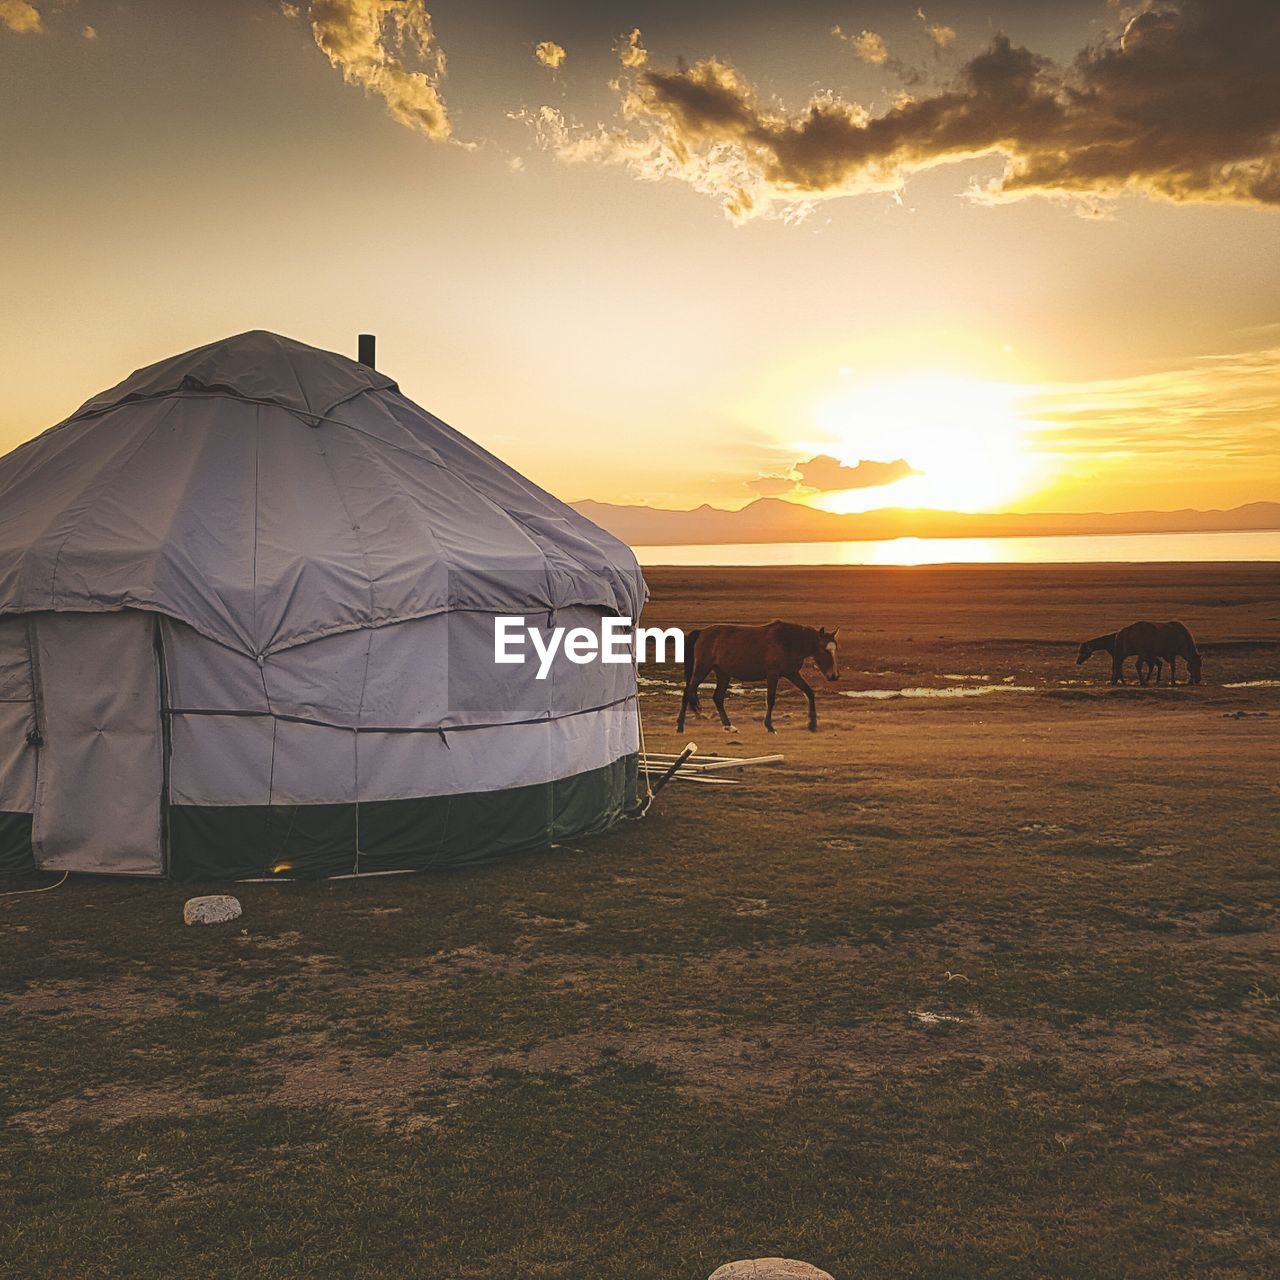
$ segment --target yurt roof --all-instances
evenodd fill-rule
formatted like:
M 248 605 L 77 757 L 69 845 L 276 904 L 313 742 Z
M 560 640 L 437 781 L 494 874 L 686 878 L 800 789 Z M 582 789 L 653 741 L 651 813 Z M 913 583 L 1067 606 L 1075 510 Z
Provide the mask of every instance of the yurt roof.
M 143 368 L 110 391 L 91 399 L 70 418 L 0 459 L 0 613 L 142 607 L 168 614 L 236 650 L 260 655 L 340 632 L 460 609 L 530 614 L 581 605 L 636 618 L 644 599 L 644 581 L 630 548 L 405 397 L 390 378 L 344 357 L 257 330 Z
M 323 416 L 352 397 L 373 389 L 397 389 L 395 381 L 371 368 L 338 355 L 260 329 L 228 338 L 140 369 L 114 387 L 90 399 L 73 415 L 73 419 L 133 401 L 145 400 L 187 391 L 229 395 L 239 399 L 274 404 L 304 416 Z

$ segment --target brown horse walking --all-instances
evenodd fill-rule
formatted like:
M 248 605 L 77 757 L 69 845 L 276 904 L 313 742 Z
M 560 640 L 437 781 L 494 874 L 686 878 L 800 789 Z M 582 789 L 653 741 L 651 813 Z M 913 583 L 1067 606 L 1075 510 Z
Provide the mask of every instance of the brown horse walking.
M 779 678 L 786 678 L 807 696 L 809 711 L 809 731 L 817 731 L 816 701 L 813 689 L 799 673 L 805 661 L 811 657 L 829 682 L 839 679 L 836 660 L 836 630 L 828 631 L 776 620 L 765 625 L 716 625 L 687 633 L 685 640 L 685 687 L 676 730 L 683 734 L 687 708 L 699 714 L 698 688 L 712 670 L 717 677 L 713 700 L 725 730 L 732 727 L 724 706 L 724 699 L 730 680 L 767 681 L 767 706 L 764 724 L 769 733 L 775 732 L 772 719 Z
M 1180 656 L 1187 662 L 1191 684 L 1199 684 L 1201 677 L 1201 656 L 1188 628 L 1179 621 L 1155 623 L 1140 620 L 1115 632 L 1096 637 L 1081 644 L 1076 665 L 1084 664 L 1093 653 L 1101 650 L 1111 654 L 1111 685 L 1121 683 L 1123 664 L 1128 657 L 1135 656 L 1139 682 L 1145 686 L 1154 670 L 1159 684 L 1164 658 L 1170 662 L 1170 684 L 1176 684 L 1176 661 Z

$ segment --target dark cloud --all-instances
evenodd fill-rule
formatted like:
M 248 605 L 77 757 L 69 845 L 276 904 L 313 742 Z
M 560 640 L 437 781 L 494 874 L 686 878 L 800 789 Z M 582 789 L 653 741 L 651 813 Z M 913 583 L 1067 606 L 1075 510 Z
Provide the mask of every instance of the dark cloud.
M 851 467 L 828 455 L 818 455 L 807 461 L 797 462 L 788 475 L 766 474 L 746 482 L 746 486 L 765 496 L 778 496 L 796 491 L 824 492 L 883 486 L 920 473 L 902 459 L 890 462 L 864 460 Z
M 993 202 L 1032 194 L 1106 196 L 1132 189 L 1178 201 L 1230 201 L 1280 205 L 1280 4 L 1273 0 L 1185 0 L 1180 5 L 1147 3 L 1121 12 L 1121 29 L 1081 52 L 1067 69 L 1001 35 L 962 67 L 953 86 L 928 96 L 903 99 L 878 117 L 832 94 L 817 96 L 796 116 L 761 101 L 753 86 L 728 64 L 711 58 L 670 70 L 642 69 L 624 93 L 623 112 L 629 127 L 563 148 L 567 158 L 624 162 L 645 178 L 677 178 L 720 197 L 731 216 L 740 221 L 779 203 L 793 208 L 833 196 L 896 188 L 912 172 L 966 158 L 1001 155 L 1006 170 L 979 194 Z

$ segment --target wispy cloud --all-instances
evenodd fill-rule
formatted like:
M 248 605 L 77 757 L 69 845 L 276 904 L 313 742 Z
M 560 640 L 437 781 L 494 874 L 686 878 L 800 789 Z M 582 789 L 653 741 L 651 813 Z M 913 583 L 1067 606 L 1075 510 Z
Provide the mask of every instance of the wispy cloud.
M 745 481 L 745 485 L 761 496 L 781 496 L 793 493 L 797 490 L 797 481 L 793 476 L 773 474 L 764 474 Z
M 936 23 L 930 23 L 923 9 L 917 9 L 916 18 L 922 25 L 929 38 L 938 49 L 947 49 L 955 42 L 957 35 L 955 29 L 947 25 Z
M 310 0 L 309 18 L 316 43 L 347 81 L 382 99 L 390 116 L 399 123 L 431 139 L 441 141 L 451 139 L 453 130 L 439 86 L 446 69 L 445 53 L 435 41 L 431 17 L 421 0 Z M 284 11 L 298 13 L 296 6 L 285 4 Z
M 848 43 L 857 57 L 867 63 L 874 65 L 884 65 L 889 59 L 889 52 L 885 41 L 879 34 L 865 29 L 856 35 L 846 33 L 837 25 L 832 28 L 831 35 Z
M 632 132 L 624 128 L 586 128 L 552 105 L 544 106 L 512 112 L 510 116 L 532 126 L 538 145 L 566 164 L 622 164 L 642 181 L 657 182 L 668 180 L 684 182 L 698 192 L 717 198 L 733 221 L 745 221 L 769 198 L 758 175 L 738 148 L 716 143 L 692 148 L 681 144 L 674 145 L 659 131 Z
M 1021 411 L 1038 423 L 1038 447 L 1045 452 L 1096 457 L 1174 454 L 1189 468 L 1213 461 L 1250 459 L 1274 467 L 1280 457 L 1280 347 L 1260 351 L 1202 357 L 1182 368 L 1096 382 L 1046 385 L 1029 391 L 1021 403 Z

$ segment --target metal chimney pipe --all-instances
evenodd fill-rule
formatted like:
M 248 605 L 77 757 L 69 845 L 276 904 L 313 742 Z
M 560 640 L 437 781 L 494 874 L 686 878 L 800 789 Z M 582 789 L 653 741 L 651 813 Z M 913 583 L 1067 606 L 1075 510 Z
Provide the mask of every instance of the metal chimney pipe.
M 372 369 L 376 367 L 376 335 L 370 334 L 358 334 L 358 362 Z

